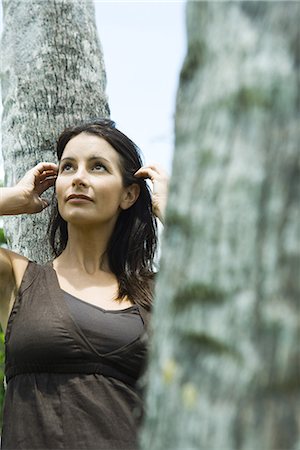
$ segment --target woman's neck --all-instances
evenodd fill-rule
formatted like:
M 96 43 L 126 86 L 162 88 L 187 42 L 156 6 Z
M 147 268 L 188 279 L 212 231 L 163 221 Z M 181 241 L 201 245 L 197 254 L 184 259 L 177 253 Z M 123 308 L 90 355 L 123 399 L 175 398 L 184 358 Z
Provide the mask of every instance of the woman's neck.
M 66 247 L 57 260 L 65 266 L 67 266 L 71 269 L 76 268 L 89 274 L 92 275 L 99 271 L 101 262 L 101 270 L 110 272 L 106 252 L 108 244 L 112 231 L 107 228 L 100 230 L 99 227 L 95 228 L 87 228 L 89 229 L 78 228 L 72 225 L 68 224 L 68 241 Z

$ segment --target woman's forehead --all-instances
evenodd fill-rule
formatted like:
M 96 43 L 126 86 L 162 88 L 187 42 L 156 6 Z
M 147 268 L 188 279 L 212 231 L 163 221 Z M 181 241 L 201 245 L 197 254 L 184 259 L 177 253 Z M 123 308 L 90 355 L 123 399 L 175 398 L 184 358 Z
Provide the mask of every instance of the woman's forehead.
M 114 149 L 112 145 L 105 140 L 105 139 L 98 136 L 86 133 L 80 133 L 80 134 L 72 138 L 67 144 L 64 149 L 61 159 L 70 157 L 77 159 L 88 159 L 96 157 L 104 158 L 114 163 L 120 164 L 120 160 L 118 152 Z

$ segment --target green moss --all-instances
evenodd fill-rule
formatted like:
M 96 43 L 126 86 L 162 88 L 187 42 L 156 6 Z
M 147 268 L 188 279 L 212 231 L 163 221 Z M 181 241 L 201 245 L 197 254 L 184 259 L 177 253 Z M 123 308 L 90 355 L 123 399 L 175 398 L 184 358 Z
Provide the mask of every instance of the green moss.
M 251 108 L 255 106 L 269 109 L 272 105 L 272 100 L 269 93 L 267 89 L 265 90 L 261 89 L 257 87 L 256 88 L 252 87 L 242 87 L 235 95 L 234 99 L 234 103 L 238 108 L 243 110 Z
M 225 343 L 206 334 L 202 332 L 190 331 L 184 334 L 184 339 L 186 344 L 192 351 L 194 350 L 195 354 L 199 354 L 199 352 L 204 352 L 207 354 L 222 355 L 226 355 L 231 357 L 241 362 L 243 357 L 237 352 L 237 350 Z
M 191 43 L 188 49 L 187 55 L 184 61 L 182 69 L 180 75 L 180 84 L 186 83 L 190 81 L 193 77 L 197 69 L 200 65 L 204 63 L 206 52 L 205 43 L 193 42 L 195 43 Z
M 167 222 L 166 226 L 169 228 L 179 228 L 179 230 L 187 236 L 189 237 L 193 230 L 192 229 L 192 223 L 189 216 L 181 214 L 174 210 L 169 210 L 167 216 Z
M 198 386 L 191 382 L 185 382 L 181 387 L 181 396 L 183 404 L 186 409 L 191 410 L 195 409 L 196 406 L 199 400 L 199 390 Z
M 199 149 L 199 161 L 202 169 L 212 164 L 215 160 L 214 150 L 212 149 Z
M 280 395 L 291 395 L 295 394 L 295 395 L 299 393 L 299 373 L 288 376 L 283 380 L 268 381 L 267 385 L 263 384 L 257 388 L 261 391 L 262 395 L 273 397 L 276 393 L 276 395 L 282 394 Z
M 178 375 L 179 371 L 179 366 L 175 359 L 171 358 L 169 358 L 164 361 L 162 369 L 162 379 L 164 384 L 169 385 L 175 380 Z
M 219 304 L 223 303 L 226 297 L 224 292 L 212 286 L 201 283 L 192 283 L 182 287 L 177 293 L 173 300 L 173 303 L 176 308 L 184 307 L 188 304 L 195 303 L 204 303 Z

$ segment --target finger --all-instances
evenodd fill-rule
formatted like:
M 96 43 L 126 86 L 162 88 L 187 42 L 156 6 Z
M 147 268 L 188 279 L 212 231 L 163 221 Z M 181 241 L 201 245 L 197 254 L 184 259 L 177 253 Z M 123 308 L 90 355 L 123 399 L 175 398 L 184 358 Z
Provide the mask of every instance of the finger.
M 156 174 L 160 174 L 166 176 L 167 176 L 167 172 L 166 171 L 163 167 L 158 164 L 149 164 L 146 166 L 144 166 L 140 168 L 137 172 L 139 172 L 139 170 L 150 169 L 151 169 L 158 173 Z
M 163 168 L 160 165 L 156 164 L 150 164 L 146 167 L 148 167 L 153 170 L 157 172 L 158 173 L 165 172 Z
M 40 183 L 39 184 L 36 188 L 36 192 L 37 191 L 39 195 L 43 193 L 45 191 L 51 187 L 55 185 L 56 179 L 56 177 L 51 178 L 47 179 L 46 179 Z
M 149 178 L 153 181 L 158 174 L 152 169 L 148 167 L 142 167 L 133 175 L 140 178 Z
M 57 177 L 57 173 L 55 171 L 51 170 L 46 170 L 48 171 L 44 171 L 41 175 L 40 173 L 39 180 L 42 181 L 47 178 L 54 177 L 55 175 L 55 179 Z
M 49 177 L 44 180 L 40 182 L 38 187 L 49 186 L 53 186 L 55 183 L 57 179 L 57 177 Z
M 43 182 L 47 180 L 54 180 L 54 183 L 57 178 L 57 176 L 54 172 L 48 171 L 45 172 L 41 174 L 35 174 L 34 177 L 35 177 L 34 181 L 35 189 L 38 189 Z
M 54 163 L 44 162 L 40 162 L 42 163 L 38 163 L 35 167 L 41 173 L 48 170 L 53 170 L 57 172 L 58 168 L 58 165 Z
M 32 170 L 35 176 L 42 176 L 40 175 L 47 171 L 52 171 L 55 173 L 59 172 L 58 171 L 58 167 L 56 164 L 52 163 L 46 163 L 42 162 L 42 163 L 37 164 Z

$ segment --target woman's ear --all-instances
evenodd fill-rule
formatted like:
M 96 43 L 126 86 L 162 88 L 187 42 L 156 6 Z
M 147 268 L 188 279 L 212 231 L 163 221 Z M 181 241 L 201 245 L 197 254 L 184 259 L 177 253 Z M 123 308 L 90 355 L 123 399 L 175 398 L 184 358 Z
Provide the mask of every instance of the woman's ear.
M 124 189 L 124 193 L 123 193 L 120 205 L 121 209 L 125 210 L 129 208 L 135 203 L 139 196 L 140 192 L 140 187 L 138 184 L 134 183 Z

